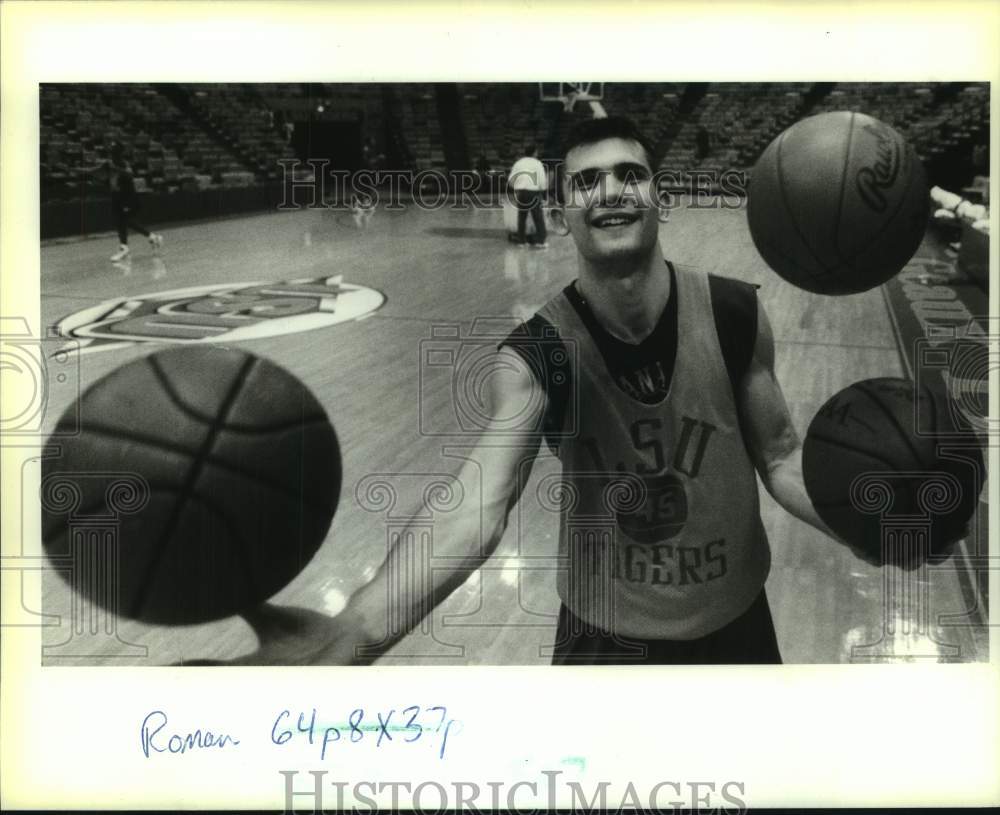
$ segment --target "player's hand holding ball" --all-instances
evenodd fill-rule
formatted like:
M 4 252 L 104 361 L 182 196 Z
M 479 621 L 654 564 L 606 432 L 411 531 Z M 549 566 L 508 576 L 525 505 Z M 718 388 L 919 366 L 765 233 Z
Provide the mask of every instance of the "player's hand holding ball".
M 369 650 L 369 655 L 363 655 L 363 647 L 372 643 L 376 638 L 369 634 L 362 620 L 347 610 L 334 617 L 308 609 L 265 603 L 240 613 L 254 630 L 259 642 L 259 648 L 250 654 L 230 661 L 212 660 L 189 660 L 180 664 L 186 666 L 234 665 L 249 666 L 284 665 L 365 665 L 374 661 L 375 654 Z
M 806 489 L 820 518 L 867 562 L 914 568 L 926 559 L 932 562 L 948 558 L 954 545 L 967 534 L 968 523 L 976 507 L 984 473 L 981 449 L 954 429 L 944 394 L 926 385 L 919 387 L 906 379 L 878 378 L 855 383 L 829 399 L 812 419 L 803 447 L 803 473 Z
M 893 278 L 919 249 L 929 217 L 929 196 L 925 172 L 914 150 L 896 130 L 870 116 L 845 110 L 808 117 L 788 128 L 765 149 L 752 172 L 748 201 L 748 223 L 755 246 L 769 266 L 786 281 L 808 292 L 844 296 L 867 291 Z M 945 437 L 955 440 L 944 395 L 906 380 L 884 378 L 855 383 L 832 397 L 814 417 L 803 446 L 803 476 L 806 490 L 821 520 L 867 562 L 914 568 L 926 559 L 943 559 L 964 535 L 977 502 L 983 467 L 981 452 L 966 440 L 949 450 L 940 441 Z

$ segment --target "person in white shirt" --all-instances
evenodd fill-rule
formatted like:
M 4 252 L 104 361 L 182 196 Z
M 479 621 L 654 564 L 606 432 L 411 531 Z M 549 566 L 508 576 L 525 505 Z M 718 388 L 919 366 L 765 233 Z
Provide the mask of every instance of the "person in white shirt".
M 535 242 L 531 244 L 532 248 L 541 249 L 547 248 L 547 236 L 542 207 L 547 185 L 546 171 L 544 165 L 536 158 L 536 146 L 530 143 L 525 150 L 526 155 L 514 163 L 509 176 L 508 183 L 513 192 L 515 206 L 517 207 L 517 231 L 518 243 L 522 246 L 526 245 L 526 230 L 528 214 L 532 217 L 535 229 Z

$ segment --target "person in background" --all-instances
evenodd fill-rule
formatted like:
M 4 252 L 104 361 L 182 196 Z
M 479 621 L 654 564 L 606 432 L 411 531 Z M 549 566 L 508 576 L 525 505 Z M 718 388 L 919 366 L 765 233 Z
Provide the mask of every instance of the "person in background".
M 146 237 L 155 252 L 162 246 L 163 238 L 159 233 L 154 233 L 136 219 L 139 207 L 132 168 L 127 160 L 124 147 L 121 143 L 115 142 L 111 145 L 109 159 L 87 168 L 77 168 L 77 172 L 89 175 L 106 172 L 107 176 L 113 214 L 119 241 L 119 249 L 109 258 L 113 262 L 120 262 L 129 257 L 128 232 L 130 228 Z
M 696 158 L 700 161 L 708 157 L 711 147 L 711 141 L 709 131 L 703 125 L 699 125 L 696 134 Z
M 955 220 L 963 220 L 979 231 L 989 233 L 989 207 L 982 204 L 974 204 L 961 196 L 937 186 L 933 186 L 930 191 L 931 200 L 939 207 L 934 213 L 934 218 L 940 221 Z
M 359 193 L 355 192 L 352 196 L 350 208 L 353 220 L 356 228 L 363 229 L 368 227 L 376 208 L 375 202 L 369 194 L 364 192 Z
M 475 165 L 475 169 L 478 179 L 478 190 L 485 191 L 489 189 L 489 180 L 492 169 L 491 165 L 485 154 L 480 153 Z
M 509 186 L 513 190 L 514 202 L 517 209 L 517 231 L 518 243 L 523 246 L 526 242 L 526 227 L 529 214 L 532 218 L 535 228 L 535 241 L 531 246 L 536 249 L 547 249 L 547 234 L 542 207 L 547 185 L 546 169 L 536 156 L 537 148 L 530 143 L 525 150 L 525 156 L 514 163 L 509 176 Z

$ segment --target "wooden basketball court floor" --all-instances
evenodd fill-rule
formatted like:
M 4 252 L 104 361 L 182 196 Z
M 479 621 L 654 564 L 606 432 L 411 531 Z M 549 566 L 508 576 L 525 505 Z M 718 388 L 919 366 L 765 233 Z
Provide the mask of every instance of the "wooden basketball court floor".
M 166 245 L 156 258 L 140 236 L 132 236 L 132 263 L 115 266 L 107 260 L 118 244 L 112 235 L 41 247 L 41 306 L 44 326 L 103 300 L 193 286 L 343 274 L 344 281 L 376 288 L 388 296 L 384 306 L 367 319 L 318 330 L 241 343 L 240 347 L 288 367 L 316 393 L 334 423 L 342 446 L 345 474 L 338 513 L 317 556 L 273 601 L 335 614 L 354 589 L 370 578 L 385 556 L 388 526 L 416 510 L 421 489 L 437 475 L 457 472 L 463 442 L 420 434 L 421 424 L 448 422 L 451 406 L 447 378 L 429 395 L 420 393 L 421 345 L 436 324 L 459 324 L 466 333 L 476 317 L 505 317 L 507 326 L 530 314 L 576 276 L 572 239 L 553 235 L 546 253 L 519 249 L 506 243 L 501 210 L 427 211 L 408 206 L 398 213 L 380 209 L 367 229 L 357 229 L 346 213 L 323 210 L 277 212 L 162 228 Z M 767 589 L 783 657 L 787 663 L 833 663 L 887 659 L 986 660 L 985 641 L 966 625 L 966 606 L 952 562 L 907 577 L 897 569 L 879 570 L 785 513 L 761 490 L 763 516 L 774 554 Z M 752 245 L 744 209 L 679 207 L 661 228 L 661 243 L 669 259 L 758 284 L 776 337 L 777 371 L 801 436 L 818 407 L 837 390 L 865 377 L 903 375 L 887 309 L 879 290 L 844 298 L 815 297 L 784 283 L 765 266 Z M 548 664 L 558 608 L 554 570 L 558 517 L 533 500 L 522 501 L 495 556 L 381 661 L 385 664 Z M 44 664 L 164 665 L 195 658 L 227 659 L 251 652 L 257 645 L 249 626 L 238 616 L 210 624 L 176 628 L 152 626 L 122 619 L 109 635 L 103 614 L 80 602 L 74 618 L 71 589 L 54 574 L 43 579 L 43 606 L 51 624 L 44 629 Z M 164 347 L 149 344 L 80 355 L 83 387 L 124 363 Z M 362 494 L 381 479 L 400 491 L 390 519 Z M 544 448 L 524 494 L 533 497 L 541 480 L 560 470 Z M 67 646 L 73 626 L 103 629 Z M 54 396 L 46 420 L 52 422 L 67 405 Z M 926 591 L 926 603 L 911 602 L 916 589 Z

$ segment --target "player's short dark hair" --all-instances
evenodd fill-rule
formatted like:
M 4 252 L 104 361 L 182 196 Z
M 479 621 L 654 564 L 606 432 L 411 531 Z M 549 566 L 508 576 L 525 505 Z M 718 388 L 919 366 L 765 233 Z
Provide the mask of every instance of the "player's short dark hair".
M 592 144 L 608 139 L 617 138 L 637 142 L 643 149 L 651 169 L 655 171 L 654 160 L 654 150 L 652 144 L 639 129 L 631 119 L 621 116 L 612 116 L 603 118 L 594 118 L 583 121 L 575 126 L 568 135 L 562 147 L 561 160 L 556 167 L 555 200 L 559 205 L 563 203 L 562 183 L 565 176 L 565 160 L 570 151 L 579 146 Z
M 535 155 L 537 152 L 537 145 L 533 142 L 528 142 L 525 147 L 525 155 L 530 157 Z
M 577 124 L 569 133 L 563 145 L 561 156 L 564 162 L 569 152 L 576 147 L 595 143 L 608 139 L 617 138 L 634 141 L 640 144 L 645 152 L 651 169 L 653 169 L 654 155 L 653 145 L 639 129 L 631 119 L 621 116 L 612 116 L 608 117 L 588 119 Z

